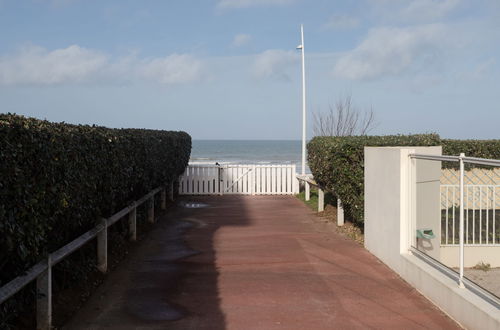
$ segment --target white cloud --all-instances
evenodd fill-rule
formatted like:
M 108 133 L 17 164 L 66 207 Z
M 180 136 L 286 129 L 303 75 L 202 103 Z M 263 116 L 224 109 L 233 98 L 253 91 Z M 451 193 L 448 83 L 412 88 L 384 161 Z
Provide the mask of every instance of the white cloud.
M 202 63 L 191 55 L 183 54 L 173 54 L 163 58 L 157 58 L 145 61 L 138 67 L 139 74 L 147 78 L 162 84 L 170 84 L 187 83 L 200 80 L 202 76 Z
M 422 20 L 429 20 L 438 19 L 446 15 L 454 9 L 456 8 L 459 3 L 459 0 L 413 0 L 407 7 L 403 9 L 402 14 L 405 17 L 409 19 Z
M 50 52 L 40 47 L 34 46 L 30 46 L 23 49 L 14 56 L 8 56 L 0 57 L 0 84 L 6 85 L 27 84 L 39 84 L 43 85 L 56 84 L 71 82 L 81 82 L 89 79 L 92 75 L 97 73 L 106 66 L 108 59 L 106 55 L 100 52 L 83 48 L 77 45 L 73 45 L 63 49 L 57 49 Z
M 353 50 L 343 55 L 336 64 L 334 70 L 335 75 L 353 80 L 372 79 L 387 75 L 396 75 L 412 69 L 419 69 L 422 64 L 429 65 L 438 60 L 440 52 L 445 46 L 445 27 L 440 24 L 431 24 L 405 28 L 390 28 L 384 27 L 370 30 L 366 39 Z
M 22 49 L 15 54 L 0 57 L 0 85 L 43 85 L 70 84 L 90 82 L 122 83 L 138 80 L 147 80 L 162 84 L 177 84 L 193 82 L 202 79 L 203 63 L 192 55 L 186 54 L 174 54 L 164 57 L 141 59 L 135 54 L 116 58 L 112 58 L 103 52 L 84 48 L 77 45 L 73 45 L 65 48 L 49 51 L 41 47 L 35 46 L 29 46 Z
M 330 17 L 330 18 L 324 26 L 324 28 L 331 29 L 352 29 L 358 27 L 360 23 L 359 19 L 355 17 L 344 15 L 334 15 Z
M 299 58 L 297 53 L 293 51 L 288 51 L 273 49 L 267 50 L 257 56 L 253 66 L 253 73 L 255 77 L 262 78 L 271 78 L 281 80 L 290 80 L 288 73 L 288 69 L 297 62 Z
M 294 0 L 220 0 L 217 4 L 217 8 L 222 9 L 246 8 L 250 7 L 259 6 L 265 6 L 286 5 L 290 4 L 294 2 Z
M 493 58 L 490 58 L 478 64 L 475 68 L 472 74 L 472 77 L 478 79 L 490 74 L 496 65 L 497 61 Z
M 445 18 L 462 3 L 462 0 L 369 0 L 369 2 L 372 6 L 374 19 L 380 22 L 392 22 L 407 23 L 411 22 L 426 23 L 436 22 Z
M 251 40 L 252 39 L 251 35 L 245 34 L 237 34 L 234 38 L 232 42 L 232 46 L 235 47 L 239 47 L 247 45 Z

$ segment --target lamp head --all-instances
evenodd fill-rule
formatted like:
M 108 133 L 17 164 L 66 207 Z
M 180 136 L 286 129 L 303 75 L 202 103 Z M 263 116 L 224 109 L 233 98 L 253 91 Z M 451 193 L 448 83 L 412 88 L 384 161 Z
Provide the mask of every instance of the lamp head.
M 302 49 L 303 47 L 303 45 L 299 45 L 295 48 L 298 49 Z

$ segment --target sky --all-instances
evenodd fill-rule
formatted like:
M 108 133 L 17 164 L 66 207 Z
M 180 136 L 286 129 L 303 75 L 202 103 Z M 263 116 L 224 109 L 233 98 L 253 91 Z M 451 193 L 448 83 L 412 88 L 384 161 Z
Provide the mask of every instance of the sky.
M 376 126 L 370 134 L 437 133 L 446 138 L 477 139 L 500 139 L 500 2 L 496 0 L 188 0 L 0 0 L 0 113 L 10 112 L 57 122 L 186 131 L 195 139 L 301 139 L 302 113 L 300 52 L 295 49 L 300 43 L 300 25 L 304 23 L 308 138 L 314 135 L 313 114 L 323 113 L 350 94 L 358 111 L 374 110 Z

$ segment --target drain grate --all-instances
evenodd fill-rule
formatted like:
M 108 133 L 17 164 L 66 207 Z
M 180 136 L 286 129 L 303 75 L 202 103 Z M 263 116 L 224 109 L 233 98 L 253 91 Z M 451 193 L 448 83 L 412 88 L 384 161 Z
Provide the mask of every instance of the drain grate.
M 204 208 L 209 206 L 209 205 L 204 203 L 190 202 L 183 202 L 181 206 L 185 208 L 193 208 L 191 209 L 200 208 Z

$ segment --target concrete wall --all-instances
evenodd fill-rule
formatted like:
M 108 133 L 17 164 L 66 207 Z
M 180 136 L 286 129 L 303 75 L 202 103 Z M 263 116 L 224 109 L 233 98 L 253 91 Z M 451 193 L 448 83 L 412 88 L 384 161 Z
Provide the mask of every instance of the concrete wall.
M 425 196 L 418 196 L 416 180 L 424 183 L 424 176 L 420 176 L 413 170 L 416 160 L 410 160 L 408 155 L 415 152 L 429 154 L 441 154 L 440 148 L 411 147 L 405 148 L 365 147 L 365 247 L 372 253 L 394 270 L 403 278 L 463 326 L 472 329 L 500 329 L 500 314 L 497 307 L 482 299 L 467 289 L 459 288 L 458 284 L 428 263 L 409 253 L 409 248 L 412 243 L 416 227 L 414 223 L 418 217 L 415 206 L 416 201 L 426 204 Z M 426 188 L 432 190 L 431 186 L 422 185 Z M 431 167 L 430 174 L 434 171 Z

